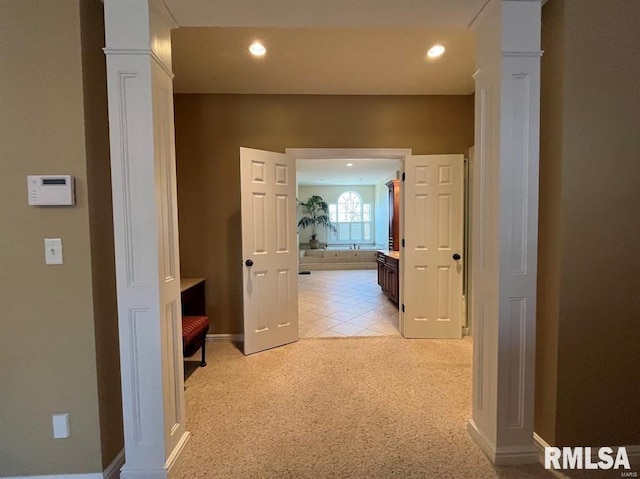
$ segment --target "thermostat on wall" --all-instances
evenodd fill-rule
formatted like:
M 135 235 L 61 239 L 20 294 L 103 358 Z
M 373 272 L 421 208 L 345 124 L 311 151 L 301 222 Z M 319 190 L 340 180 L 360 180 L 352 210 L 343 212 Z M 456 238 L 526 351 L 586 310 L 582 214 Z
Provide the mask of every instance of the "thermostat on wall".
M 28 175 L 28 205 L 75 205 L 75 200 L 74 177 L 69 175 Z

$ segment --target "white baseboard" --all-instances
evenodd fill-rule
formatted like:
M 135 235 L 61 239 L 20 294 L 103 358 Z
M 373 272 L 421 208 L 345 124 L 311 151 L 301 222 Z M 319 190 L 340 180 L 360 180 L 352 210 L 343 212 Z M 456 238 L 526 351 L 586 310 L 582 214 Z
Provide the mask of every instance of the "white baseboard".
M 126 463 L 122 469 L 120 477 L 123 479 L 168 479 L 171 475 L 171 471 L 178 462 L 182 453 L 185 449 L 186 444 L 189 442 L 190 436 L 190 432 L 185 432 L 180 439 L 168 459 L 162 467 L 155 469 L 127 469 Z
M 4 476 L 0 476 L 3 479 L 103 479 L 102 473 L 89 473 L 87 474 L 68 474 L 50 475 L 28 476 L 10 476 L 12 477 Z
M 487 438 L 479 430 L 471 418 L 468 422 L 467 429 L 469 433 L 478 444 L 494 465 L 501 466 L 528 464 L 533 464 L 539 462 L 539 454 L 536 445 L 526 446 L 515 446 L 497 447 Z
M 206 334 L 206 342 L 244 342 L 244 334 Z
M 180 440 L 167 460 L 166 465 L 165 465 L 168 472 L 170 474 L 172 470 L 176 465 L 185 449 L 187 444 L 191 437 L 191 432 L 185 431 Z
M 493 457 L 495 452 L 495 445 L 484 436 L 478 429 L 473 419 L 468 419 L 467 430 L 468 432 L 480 447 L 485 454 L 493 461 Z
M 548 443 L 540 436 L 536 433 L 534 432 L 533 437 L 534 435 L 534 443 L 538 450 L 542 463 L 544 460 L 544 451 L 546 447 L 551 447 L 549 443 Z
M 124 449 L 122 449 L 104 471 L 103 476 L 104 479 L 120 479 L 120 470 L 125 462 L 125 453 Z
M 103 473 L 73 474 L 44 475 L 36 476 L 14 476 L 10 477 L 0 476 L 3 479 L 119 479 L 120 469 L 124 463 L 125 458 L 124 449 L 118 453 L 114 459 L 104 471 Z
M 610 447 L 625 447 L 628 458 L 632 466 L 640 464 L 640 445 L 614 446 L 606 445 Z M 539 452 L 539 457 L 540 463 L 544 464 L 544 453 L 545 447 L 553 447 L 545 441 L 541 436 L 534 432 L 534 442 Z M 591 454 L 591 461 L 595 463 L 599 461 L 598 452 L 600 447 L 592 447 Z

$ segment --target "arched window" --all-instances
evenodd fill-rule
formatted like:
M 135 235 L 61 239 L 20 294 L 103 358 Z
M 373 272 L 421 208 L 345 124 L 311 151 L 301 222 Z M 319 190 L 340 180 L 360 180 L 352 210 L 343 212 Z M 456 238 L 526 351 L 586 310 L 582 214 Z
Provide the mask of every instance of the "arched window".
M 331 221 L 335 224 L 337 231 L 331 235 L 331 239 L 335 242 L 354 243 L 371 242 L 371 204 L 363 202 L 361 195 L 354 191 L 349 190 L 342 193 L 337 199 L 336 203 L 329 205 L 330 217 Z

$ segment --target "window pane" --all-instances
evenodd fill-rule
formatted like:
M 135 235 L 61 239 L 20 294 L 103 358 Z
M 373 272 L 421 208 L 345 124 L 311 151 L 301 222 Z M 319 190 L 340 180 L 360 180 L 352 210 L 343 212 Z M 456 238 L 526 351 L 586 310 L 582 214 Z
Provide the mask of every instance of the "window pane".
M 356 222 L 358 223 L 352 223 L 351 226 L 351 240 L 356 241 L 361 241 L 362 239 L 362 223 Z
M 345 222 L 362 221 L 362 203 L 360 195 L 353 191 L 346 191 L 338 199 L 337 205 L 338 207 L 338 221 Z
M 344 204 L 342 203 L 338 203 L 338 221 L 344 222 L 345 221 L 349 221 L 348 218 L 348 213 L 346 208 Z
M 335 204 L 330 204 L 329 207 L 329 213 L 330 219 L 333 223 L 334 222 L 338 221 L 337 216 L 337 205 Z
M 371 233 L 370 235 L 371 229 L 371 224 L 369 223 L 364 223 L 364 240 L 369 241 L 371 240 Z
M 371 210 L 371 204 L 364 204 L 363 207 L 363 214 L 362 221 L 371 221 L 371 214 L 370 216 Z
M 349 232 L 349 224 L 347 223 L 341 223 L 339 224 L 338 225 L 338 240 L 343 241 L 347 241 L 350 239 Z

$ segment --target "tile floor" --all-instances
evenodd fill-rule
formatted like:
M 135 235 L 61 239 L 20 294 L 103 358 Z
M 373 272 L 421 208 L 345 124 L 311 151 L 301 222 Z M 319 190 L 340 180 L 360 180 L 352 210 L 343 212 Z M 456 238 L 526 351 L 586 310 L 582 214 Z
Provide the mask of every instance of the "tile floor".
M 299 275 L 299 330 L 301 338 L 320 337 L 365 336 L 383 336 L 400 335 L 398 327 L 398 309 L 382 292 L 377 283 L 377 270 L 341 270 L 339 271 L 312 271 L 310 275 Z

